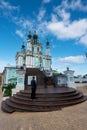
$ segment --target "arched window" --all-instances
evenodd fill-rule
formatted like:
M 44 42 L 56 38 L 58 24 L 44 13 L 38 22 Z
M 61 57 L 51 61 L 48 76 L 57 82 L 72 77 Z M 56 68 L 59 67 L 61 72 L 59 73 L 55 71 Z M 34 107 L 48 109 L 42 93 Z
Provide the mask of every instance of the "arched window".
M 39 52 L 39 46 L 37 49 L 37 52 Z

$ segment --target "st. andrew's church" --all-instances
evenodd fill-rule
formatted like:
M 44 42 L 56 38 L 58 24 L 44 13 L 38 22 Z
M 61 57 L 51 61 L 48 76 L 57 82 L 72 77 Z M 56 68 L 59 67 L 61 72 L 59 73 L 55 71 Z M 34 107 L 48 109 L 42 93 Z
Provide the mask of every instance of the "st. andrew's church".
M 56 78 L 53 74 L 53 71 L 51 67 L 51 63 L 50 46 L 49 42 L 47 39 L 45 46 L 46 44 L 46 52 L 44 55 L 42 49 L 42 44 L 39 40 L 38 36 L 35 31 L 33 35 L 29 32 L 27 42 L 27 47 L 25 48 L 24 42 L 22 45 L 21 49 L 16 55 L 16 65 L 15 67 L 9 66 L 4 68 L 3 75 L 3 79 L 2 77 L 3 82 L 2 85 L 5 85 L 6 83 L 5 89 L 2 87 L 4 91 L 3 92 L 3 100 L 1 104 L 1 108 L 4 112 L 11 113 L 17 111 L 17 112 L 21 111 L 22 112 L 26 111 L 33 112 L 42 112 L 42 111 L 46 112 L 54 110 L 60 110 L 60 108 L 64 108 L 64 106 L 68 106 L 77 104 L 87 100 L 87 97 L 86 97 L 80 92 L 75 89 L 74 76 L 74 71 L 69 69 L 69 67 L 68 66 L 66 71 L 64 71 L 64 73 L 65 75 L 56 76 Z M 37 96 L 35 100 L 34 99 L 32 100 L 30 99 L 31 87 L 31 81 L 33 76 L 34 76 L 37 84 Z M 8 87 L 10 85 L 12 85 L 8 83 L 13 83 L 15 84 L 15 88 Z M 6 96 L 6 90 L 7 90 L 7 94 L 10 91 L 10 92 L 9 96 L 8 94 Z M 57 81 L 56 79 L 57 77 Z
M 43 44 L 39 41 L 38 36 L 36 33 L 36 31 L 34 31 L 34 35 L 30 35 L 32 34 L 29 32 L 27 42 L 27 46 L 26 50 L 24 44 L 22 45 L 21 50 L 20 52 L 17 52 L 16 57 L 16 67 L 21 67 L 25 66 L 27 68 L 37 68 L 41 67 L 45 70 L 49 70 L 50 72 L 51 66 L 51 62 L 50 49 L 50 45 L 48 39 L 46 42 L 46 52 L 47 53 L 43 54 L 42 45 Z
M 48 85 L 52 85 L 56 84 L 60 86 L 61 85 L 66 85 L 70 87 L 76 85 L 73 85 L 74 81 L 74 75 L 73 77 L 74 71 L 68 69 L 63 73 L 66 74 L 58 77 L 56 81 L 53 75 L 53 71 L 51 67 L 52 60 L 50 52 L 50 43 L 47 38 L 45 45 L 45 50 L 46 50 L 45 54 L 43 54 L 43 50 L 42 43 L 41 43 L 37 34 L 35 30 L 33 35 L 29 32 L 27 40 L 27 46 L 25 47 L 24 43 L 22 44 L 21 49 L 20 51 L 16 53 L 16 66 L 8 66 L 4 68 L 2 81 L 2 85 L 12 83 L 16 84 L 16 88 L 11 91 L 13 91 L 12 94 L 13 94 L 21 90 L 24 90 L 28 88 L 31 84 L 32 75 L 33 76 L 35 76 L 35 80 L 36 80 L 38 86 L 44 86 L 45 81 L 47 78 L 48 84 Z
M 50 45 L 50 44 L 47 38 L 47 41 L 46 39 L 45 48 L 46 46 L 45 50 L 46 50 L 45 54 L 43 54 L 43 50 L 42 43 L 41 43 L 37 34 L 35 30 L 33 35 L 32 36 L 31 32 L 29 32 L 27 40 L 27 46 L 25 47 L 24 43 L 22 44 L 21 49 L 20 51 L 16 53 L 16 65 L 15 67 L 11 66 L 8 66 L 4 68 L 3 75 L 3 79 L 2 84 L 5 84 L 12 83 L 16 84 L 16 89 L 17 91 L 23 89 L 21 90 L 25 89 L 26 86 L 30 85 L 30 82 L 32 78 L 32 75 L 33 77 L 34 75 L 36 80 L 38 85 L 43 85 L 44 81 L 44 77 L 51 77 L 52 75 L 51 62 Z

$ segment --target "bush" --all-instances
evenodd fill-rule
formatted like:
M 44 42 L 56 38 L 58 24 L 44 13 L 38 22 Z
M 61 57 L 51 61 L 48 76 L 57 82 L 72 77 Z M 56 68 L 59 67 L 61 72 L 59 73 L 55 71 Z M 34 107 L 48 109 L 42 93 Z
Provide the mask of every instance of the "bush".
M 12 94 L 12 89 L 15 88 L 15 84 L 10 84 L 12 83 L 2 86 L 2 91 L 4 92 L 4 96 L 11 96 Z

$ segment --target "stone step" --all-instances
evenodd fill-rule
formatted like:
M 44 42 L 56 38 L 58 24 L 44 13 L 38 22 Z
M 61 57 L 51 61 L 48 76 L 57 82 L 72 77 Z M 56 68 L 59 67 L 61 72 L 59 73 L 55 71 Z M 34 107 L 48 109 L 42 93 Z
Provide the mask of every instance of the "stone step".
M 80 99 L 84 97 L 83 96 L 82 94 L 80 95 L 79 96 L 72 99 L 60 100 L 62 99 L 49 100 L 50 99 L 46 100 L 41 101 L 43 100 L 38 100 L 40 101 L 33 99 L 35 100 L 29 100 L 25 101 L 23 100 L 19 100 L 13 97 L 10 98 L 11 101 L 18 104 L 25 105 L 27 105 L 34 106 L 32 105 L 37 106 L 42 106 L 40 105 L 45 106 L 45 105 L 48 106 L 50 105 L 51 106 L 57 105 L 64 104 L 71 102 L 75 102 L 75 101 Z
M 71 89 L 73 88 L 67 89 L 68 88 L 61 90 L 60 91 L 61 87 L 58 92 L 58 87 L 57 89 L 56 87 L 55 90 L 57 90 L 57 92 L 55 91 L 56 92 L 50 92 L 53 90 L 49 91 L 51 90 L 45 88 L 43 93 L 43 89 L 38 90 L 38 88 L 36 92 L 38 95 L 48 95 L 49 92 L 49 96 L 50 95 L 54 94 L 52 95 L 56 94 L 55 95 L 57 94 L 62 95 L 62 94 L 66 95 L 69 94 L 77 92 L 76 91 L 76 89 Z M 31 89 L 29 90 L 20 90 L 20 93 L 26 94 L 30 94 L 31 93 Z
M 4 112 L 11 113 L 15 112 L 15 109 L 11 107 L 8 106 L 4 100 L 1 104 L 1 108 Z
M 73 93 L 63 94 L 53 93 L 47 94 L 41 93 L 43 94 L 36 93 L 36 97 L 39 98 L 50 98 L 57 97 L 55 98 L 62 97 L 68 97 L 72 96 L 70 97 L 80 94 L 78 93 L 80 92 L 76 91 Z M 21 97 L 30 97 L 32 95 L 29 93 L 23 93 L 19 92 L 15 95 L 17 95 Z
M 56 110 L 60 110 L 62 108 L 58 106 L 57 107 L 53 106 L 53 107 L 42 106 L 36 107 L 38 106 L 33 106 L 29 107 L 31 106 L 22 105 L 14 103 L 9 100 L 7 100 L 6 103 L 9 107 L 15 107 L 13 108 L 17 111 L 23 111 L 36 112 L 44 112 Z
M 80 99 L 75 101 L 63 103 L 62 104 L 58 104 L 52 105 L 53 104 L 49 105 L 50 104 L 46 105 L 39 105 L 41 106 L 37 105 L 23 105 L 25 104 L 21 105 L 19 103 L 15 103 L 8 99 L 6 102 L 6 105 L 7 103 L 9 107 L 15 107 L 13 108 L 17 110 L 15 111 L 31 111 L 35 112 L 39 111 L 37 112 L 42 111 L 51 111 L 59 109 L 62 107 L 64 107 L 74 105 L 82 102 L 86 100 L 85 97 L 84 97 Z
M 48 97 L 50 98 L 43 96 L 45 97 L 36 97 L 36 99 L 34 99 L 34 101 L 39 102 L 46 102 L 55 101 L 53 102 L 60 101 L 71 100 L 75 100 L 82 97 L 83 95 L 81 92 L 77 94 L 72 96 L 68 96 L 64 97 L 66 96 L 62 96 L 58 97 L 60 96 L 54 97 Z M 19 95 L 14 95 L 13 97 L 17 100 L 27 101 L 31 101 L 30 96 L 24 96 L 26 97 Z
M 54 90 L 54 93 L 36 93 L 36 99 L 31 100 L 30 97 L 31 95 L 29 91 L 21 91 L 2 102 L 2 103 L 1 107 L 4 112 L 13 113 L 11 112 L 17 111 L 21 111 L 38 112 L 42 112 L 58 110 L 62 109 L 64 107 L 74 105 L 82 102 L 86 100 L 87 100 L 87 97 L 85 96 L 80 92 L 75 89 L 69 88 L 62 88 L 58 89 L 58 91 Z M 52 92 L 52 89 L 50 89 L 51 91 L 49 92 Z

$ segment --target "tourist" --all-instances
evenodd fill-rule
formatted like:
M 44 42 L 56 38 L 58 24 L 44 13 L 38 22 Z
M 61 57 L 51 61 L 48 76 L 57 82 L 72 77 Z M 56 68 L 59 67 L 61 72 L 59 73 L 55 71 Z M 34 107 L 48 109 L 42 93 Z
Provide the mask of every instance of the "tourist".
M 55 76 L 52 77 L 53 83 L 54 88 L 57 87 L 57 77 Z
M 31 99 L 35 99 L 36 95 L 36 89 L 37 85 L 36 84 L 35 77 L 33 77 L 31 81 Z
M 45 88 L 47 88 L 47 84 L 48 80 L 46 76 L 44 78 L 44 82 Z

